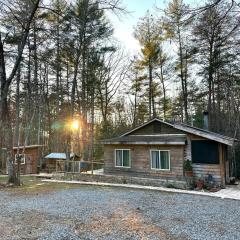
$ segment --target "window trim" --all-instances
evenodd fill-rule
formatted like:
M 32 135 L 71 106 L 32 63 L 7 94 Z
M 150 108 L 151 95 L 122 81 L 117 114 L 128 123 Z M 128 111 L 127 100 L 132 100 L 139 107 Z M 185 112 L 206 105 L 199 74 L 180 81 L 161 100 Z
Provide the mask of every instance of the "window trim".
M 114 153 L 115 151 L 115 167 L 120 168 L 131 168 L 131 149 L 115 149 Z M 119 151 L 119 150 L 123 151 L 124 150 L 128 150 L 129 152 L 129 166 L 118 166 L 117 163 L 116 154 L 117 156 L 117 151 Z
M 171 157 L 170 150 L 164 150 L 154 149 L 150 149 L 150 162 L 151 170 L 158 171 L 169 171 L 167 172 L 171 171 Z M 153 168 L 152 165 L 152 152 L 154 151 L 158 151 L 159 153 L 159 160 L 160 158 L 160 152 L 168 152 L 169 154 L 169 168 L 167 169 L 157 168 Z
M 19 163 L 21 164 L 19 165 L 25 165 L 26 163 L 26 155 L 24 154 L 20 154 L 18 155 L 23 155 L 24 159 L 24 161 Z M 15 155 L 15 164 L 19 164 L 17 162 L 17 157 L 16 159 L 17 155 L 16 153 Z

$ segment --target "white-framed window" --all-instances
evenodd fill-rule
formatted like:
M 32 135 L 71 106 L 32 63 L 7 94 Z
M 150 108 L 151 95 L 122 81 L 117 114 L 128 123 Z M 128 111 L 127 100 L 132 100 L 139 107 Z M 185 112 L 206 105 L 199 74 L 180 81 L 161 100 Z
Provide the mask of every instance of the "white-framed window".
M 131 164 L 131 158 L 130 149 L 115 149 L 115 166 L 118 167 L 130 168 Z
M 25 164 L 25 154 L 19 154 L 20 162 L 21 165 Z M 15 164 L 19 163 L 18 162 L 17 158 L 17 154 L 15 154 Z
M 150 150 L 151 165 L 151 169 L 156 170 L 170 170 L 170 151 L 168 150 Z

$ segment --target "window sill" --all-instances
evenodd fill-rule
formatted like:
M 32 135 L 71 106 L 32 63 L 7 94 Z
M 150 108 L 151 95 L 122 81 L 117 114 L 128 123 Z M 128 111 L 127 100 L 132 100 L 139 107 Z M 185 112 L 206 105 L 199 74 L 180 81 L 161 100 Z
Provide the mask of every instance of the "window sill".
M 171 169 L 156 169 L 152 168 L 149 170 L 159 172 L 160 171 L 167 172 L 171 172 Z
M 132 167 L 119 166 L 115 166 L 115 168 L 121 168 L 126 169 L 130 169 Z

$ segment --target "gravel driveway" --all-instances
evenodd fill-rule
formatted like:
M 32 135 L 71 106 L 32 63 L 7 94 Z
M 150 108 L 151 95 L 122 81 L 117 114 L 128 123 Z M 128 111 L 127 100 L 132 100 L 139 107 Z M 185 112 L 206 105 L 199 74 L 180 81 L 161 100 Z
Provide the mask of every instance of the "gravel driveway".
M 197 196 L 128 189 L 118 188 L 86 186 L 79 186 L 78 188 L 58 190 L 45 193 L 33 194 L 17 194 L 4 190 L 0 190 L 0 239 L 4 240 L 27 239 L 50 239 L 54 240 L 61 239 L 69 240 L 82 239 L 151 239 L 206 239 L 222 239 L 235 240 L 240 239 L 240 201 L 219 199 L 202 196 Z

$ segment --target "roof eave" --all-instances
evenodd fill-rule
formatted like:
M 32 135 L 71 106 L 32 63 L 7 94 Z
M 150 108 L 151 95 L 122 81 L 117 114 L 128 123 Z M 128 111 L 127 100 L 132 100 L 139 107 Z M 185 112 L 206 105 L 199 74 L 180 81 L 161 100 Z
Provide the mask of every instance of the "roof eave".
M 195 135 L 205 138 L 221 143 L 229 146 L 233 146 L 234 144 L 234 139 L 229 139 L 231 138 L 227 139 L 221 138 L 217 136 L 214 136 L 208 133 L 197 131 L 199 130 L 192 130 L 188 129 L 185 127 L 178 125 L 174 125 L 174 129 L 175 127 L 176 129 L 184 131 L 192 134 Z
M 135 142 L 125 141 L 106 141 L 102 143 L 105 145 L 186 145 L 186 143 L 184 142 L 158 142 L 160 141 L 152 142 L 136 141 Z

